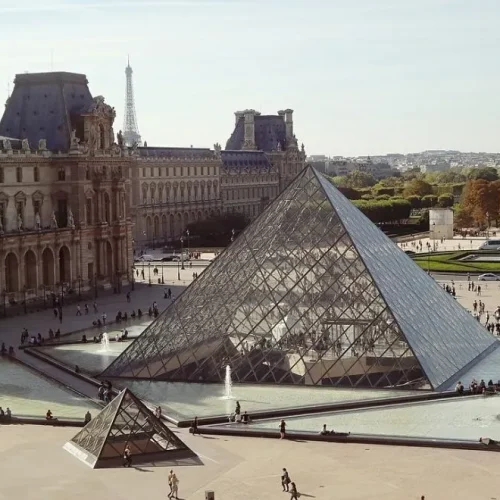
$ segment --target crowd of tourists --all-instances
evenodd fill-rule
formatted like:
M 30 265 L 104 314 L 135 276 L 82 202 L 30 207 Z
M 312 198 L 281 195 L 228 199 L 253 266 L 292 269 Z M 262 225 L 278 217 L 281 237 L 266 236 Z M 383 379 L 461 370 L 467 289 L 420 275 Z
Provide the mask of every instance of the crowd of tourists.
M 110 403 L 113 398 L 113 394 L 112 383 L 109 381 L 103 381 L 100 385 L 97 393 L 98 399 L 106 403 Z
M 479 383 L 475 378 L 473 378 L 468 388 L 469 393 L 476 394 L 494 394 L 500 391 L 500 380 L 495 384 L 491 378 L 487 384 L 482 378 Z M 460 394 L 464 394 L 466 390 L 464 384 L 460 381 L 458 381 L 455 387 L 455 391 Z

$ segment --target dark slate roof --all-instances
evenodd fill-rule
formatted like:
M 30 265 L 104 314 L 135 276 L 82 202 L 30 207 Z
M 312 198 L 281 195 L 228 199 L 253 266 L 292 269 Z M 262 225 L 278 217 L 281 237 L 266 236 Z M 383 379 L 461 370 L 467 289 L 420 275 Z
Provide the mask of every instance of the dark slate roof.
M 81 74 L 62 72 L 47 73 L 21 74 L 16 75 L 13 93 L 9 99 L 3 116 L 0 122 L 0 134 L 21 139 L 28 138 L 31 148 L 36 148 L 40 139 L 46 139 L 48 149 L 54 151 L 60 150 L 65 151 L 69 148 L 71 131 L 75 126 L 74 118 L 92 106 L 92 96 L 89 90 L 86 76 Z
M 283 149 L 285 148 L 286 138 L 286 129 L 283 117 L 276 115 L 256 115 L 254 119 L 255 123 L 255 141 L 258 150 L 269 152 L 277 149 L 278 141 Z M 240 117 L 231 136 L 227 142 L 226 147 L 227 150 L 242 150 L 244 141 L 244 117 Z
M 154 158 L 158 157 L 165 158 L 214 158 L 214 152 L 208 148 L 192 148 L 170 147 L 151 147 L 139 147 L 138 150 L 140 157 L 150 157 Z
M 221 152 L 221 156 L 223 167 L 227 169 L 265 169 L 270 170 L 271 165 L 265 153 L 261 151 L 231 151 L 225 150 Z

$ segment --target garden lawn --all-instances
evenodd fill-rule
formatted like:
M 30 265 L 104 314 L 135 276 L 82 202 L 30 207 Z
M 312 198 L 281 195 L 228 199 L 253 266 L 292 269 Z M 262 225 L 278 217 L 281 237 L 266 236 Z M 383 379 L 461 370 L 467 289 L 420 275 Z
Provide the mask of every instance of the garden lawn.
M 456 260 L 471 254 L 480 254 L 484 252 L 473 251 L 471 252 L 461 251 L 463 252 L 446 252 L 426 254 L 420 254 L 411 257 L 422 269 L 437 272 L 479 273 L 494 272 L 500 272 L 500 261 L 495 262 L 462 261 Z M 498 255 L 491 252 L 488 252 L 488 255 Z

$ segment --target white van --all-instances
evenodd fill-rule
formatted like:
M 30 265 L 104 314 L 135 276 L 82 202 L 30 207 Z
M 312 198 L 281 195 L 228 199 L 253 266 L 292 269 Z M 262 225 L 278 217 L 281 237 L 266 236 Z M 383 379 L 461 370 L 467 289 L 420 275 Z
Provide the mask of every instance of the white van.
M 492 239 L 484 242 L 479 248 L 481 250 L 499 250 L 500 248 L 500 239 Z
M 155 260 L 153 256 L 149 254 L 143 254 L 136 259 L 136 261 L 141 262 L 151 262 L 151 261 Z

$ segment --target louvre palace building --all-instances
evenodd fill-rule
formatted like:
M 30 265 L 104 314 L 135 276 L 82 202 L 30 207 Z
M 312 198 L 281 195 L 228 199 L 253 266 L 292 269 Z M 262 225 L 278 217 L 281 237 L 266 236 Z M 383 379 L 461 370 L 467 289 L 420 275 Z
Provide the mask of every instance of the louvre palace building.
M 140 247 L 166 243 L 182 237 L 189 223 L 223 213 L 242 213 L 252 220 L 279 194 L 305 166 L 305 147 L 299 148 L 293 129 L 293 111 L 288 109 L 273 115 L 263 115 L 253 110 L 236 112 L 234 129 L 224 149 L 217 143 L 214 148 L 126 147 L 121 134 L 114 131 L 115 110 L 100 96 L 91 96 L 86 75 L 64 72 L 17 74 L 12 94 L 7 100 L 0 127 L 0 306 L 45 298 L 49 295 L 112 287 L 117 290 L 132 279 L 133 252 Z

